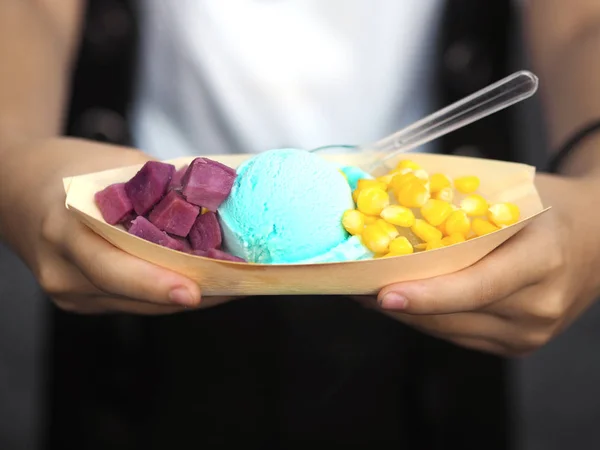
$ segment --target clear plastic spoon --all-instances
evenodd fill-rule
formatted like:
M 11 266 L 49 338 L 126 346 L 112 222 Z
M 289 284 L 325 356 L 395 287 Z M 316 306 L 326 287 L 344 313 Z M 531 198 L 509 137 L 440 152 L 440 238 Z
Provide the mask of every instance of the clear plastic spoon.
M 422 119 L 387 137 L 375 142 L 353 148 L 358 151 L 372 153 L 374 159 L 367 159 L 367 163 L 363 164 L 361 168 L 369 173 L 371 173 L 390 159 L 401 153 L 407 152 L 455 130 L 465 126 L 530 97 L 538 90 L 538 77 L 528 71 L 519 71 L 472 94 Z M 316 148 L 313 152 L 324 150 L 334 146 Z

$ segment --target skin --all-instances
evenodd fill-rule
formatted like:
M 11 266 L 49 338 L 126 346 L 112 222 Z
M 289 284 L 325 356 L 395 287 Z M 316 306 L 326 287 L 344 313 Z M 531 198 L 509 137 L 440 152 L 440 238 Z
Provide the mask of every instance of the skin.
M 600 238 L 597 232 L 600 215 L 597 200 L 600 190 L 600 132 L 584 141 L 563 167 L 561 176 L 539 175 L 535 180 L 544 204 L 554 207 L 549 212 L 475 265 L 454 274 L 388 286 L 381 291 L 376 299 L 360 300 L 366 305 L 377 309 L 399 321 L 436 336 L 466 347 L 505 356 L 526 355 L 546 344 L 579 317 L 600 296 Z M 600 60 L 596 57 L 600 51 L 600 3 L 595 0 L 577 0 L 568 3 L 558 0 L 530 0 L 526 6 L 526 25 L 535 68 L 542 81 L 542 92 L 553 148 L 560 146 L 575 130 L 600 117 Z
M 127 312 L 137 314 L 165 314 L 213 306 L 232 298 L 202 298 L 200 288 L 190 279 L 122 253 L 77 222 L 65 210 L 61 177 L 143 162 L 151 158 L 138 150 L 60 137 L 70 71 L 79 38 L 83 0 L 1 0 L 0 5 L 0 60 L 11 62 L 2 66 L 0 76 L 0 235 L 21 257 L 59 308 L 78 313 Z M 599 280 L 594 275 L 600 267 L 600 248 L 596 231 L 599 215 L 592 206 L 599 192 L 600 135 L 584 142 L 559 176 L 540 175 L 536 181 L 543 200 L 554 208 L 476 265 L 452 275 L 384 287 L 377 298 L 360 298 L 362 303 L 411 326 L 463 346 L 507 356 L 527 354 L 548 342 L 584 312 L 600 292 Z M 600 95 L 590 95 L 599 90 L 600 68 L 600 3 L 596 0 L 572 0 L 568 5 L 560 0 L 532 0 L 527 3 L 526 18 L 529 42 L 537 71 L 543 81 L 542 88 L 553 147 L 559 146 L 571 132 L 600 114 Z

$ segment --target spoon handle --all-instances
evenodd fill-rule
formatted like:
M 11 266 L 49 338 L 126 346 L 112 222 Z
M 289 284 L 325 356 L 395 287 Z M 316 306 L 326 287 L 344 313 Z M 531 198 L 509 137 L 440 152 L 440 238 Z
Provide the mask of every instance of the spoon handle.
M 519 71 L 472 94 L 422 119 L 391 135 L 376 142 L 359 146 L 360 150 L 385 155 L 380 157 L 367 168 L 369 172 L 401 153 L 407 152 L 457 129 L 465 126 L 523 100 L 531 96 L 538 90 L 538 78 L 532 73 L 528 71 Z

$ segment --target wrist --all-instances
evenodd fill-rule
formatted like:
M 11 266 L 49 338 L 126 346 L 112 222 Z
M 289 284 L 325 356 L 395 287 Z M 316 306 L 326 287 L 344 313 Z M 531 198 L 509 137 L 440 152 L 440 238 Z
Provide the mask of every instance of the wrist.
M 596 177 L 600 175 L 600 121 L 597 121 L 575 133 L 554 156 L 549 167 L 550 171 L 559 174 L 572 177 L 584 177 L 582 178 Z

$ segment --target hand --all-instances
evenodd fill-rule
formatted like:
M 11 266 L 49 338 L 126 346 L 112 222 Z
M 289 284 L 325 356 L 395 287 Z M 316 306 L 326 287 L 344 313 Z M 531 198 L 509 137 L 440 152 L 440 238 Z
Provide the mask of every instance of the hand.
M 188 278 L 129 255 L 113 246 L 75 219 L 64 207 L 65 196 L 61 177 L 93 172 L 128 165 L 143 163 L 151 158 L 137 150 L 71 139 L 57 139 L 37 143 L 3 153 L 0 168 L 0 199 L 0 234 L 28 265 L 44 290 L 61 309 L 78 313 L 96 313 L 119 312 L 139 314 L 168 314 L 192 308 L 212 306 L 228 300 L 228 298 L 202 299 L 199 285 Z
M 474 265 L 457 273 L 424 280 L 394 284 L 381 290 L 377 300 L 371 299 L 369 304 L 396 319 L 425 332 L 465 347 L 507 356 L 525 355 L 542 346 L 572 323 L 594 300 L 600 293 L 600 235 L 597 230 L 600 217 L 597 199 L 600 194 L 600 181 L 589 179 L 565 179 L 538 174 L 536 182 L 543 201 L 554 208 L 535 220 L 518 234 Z

